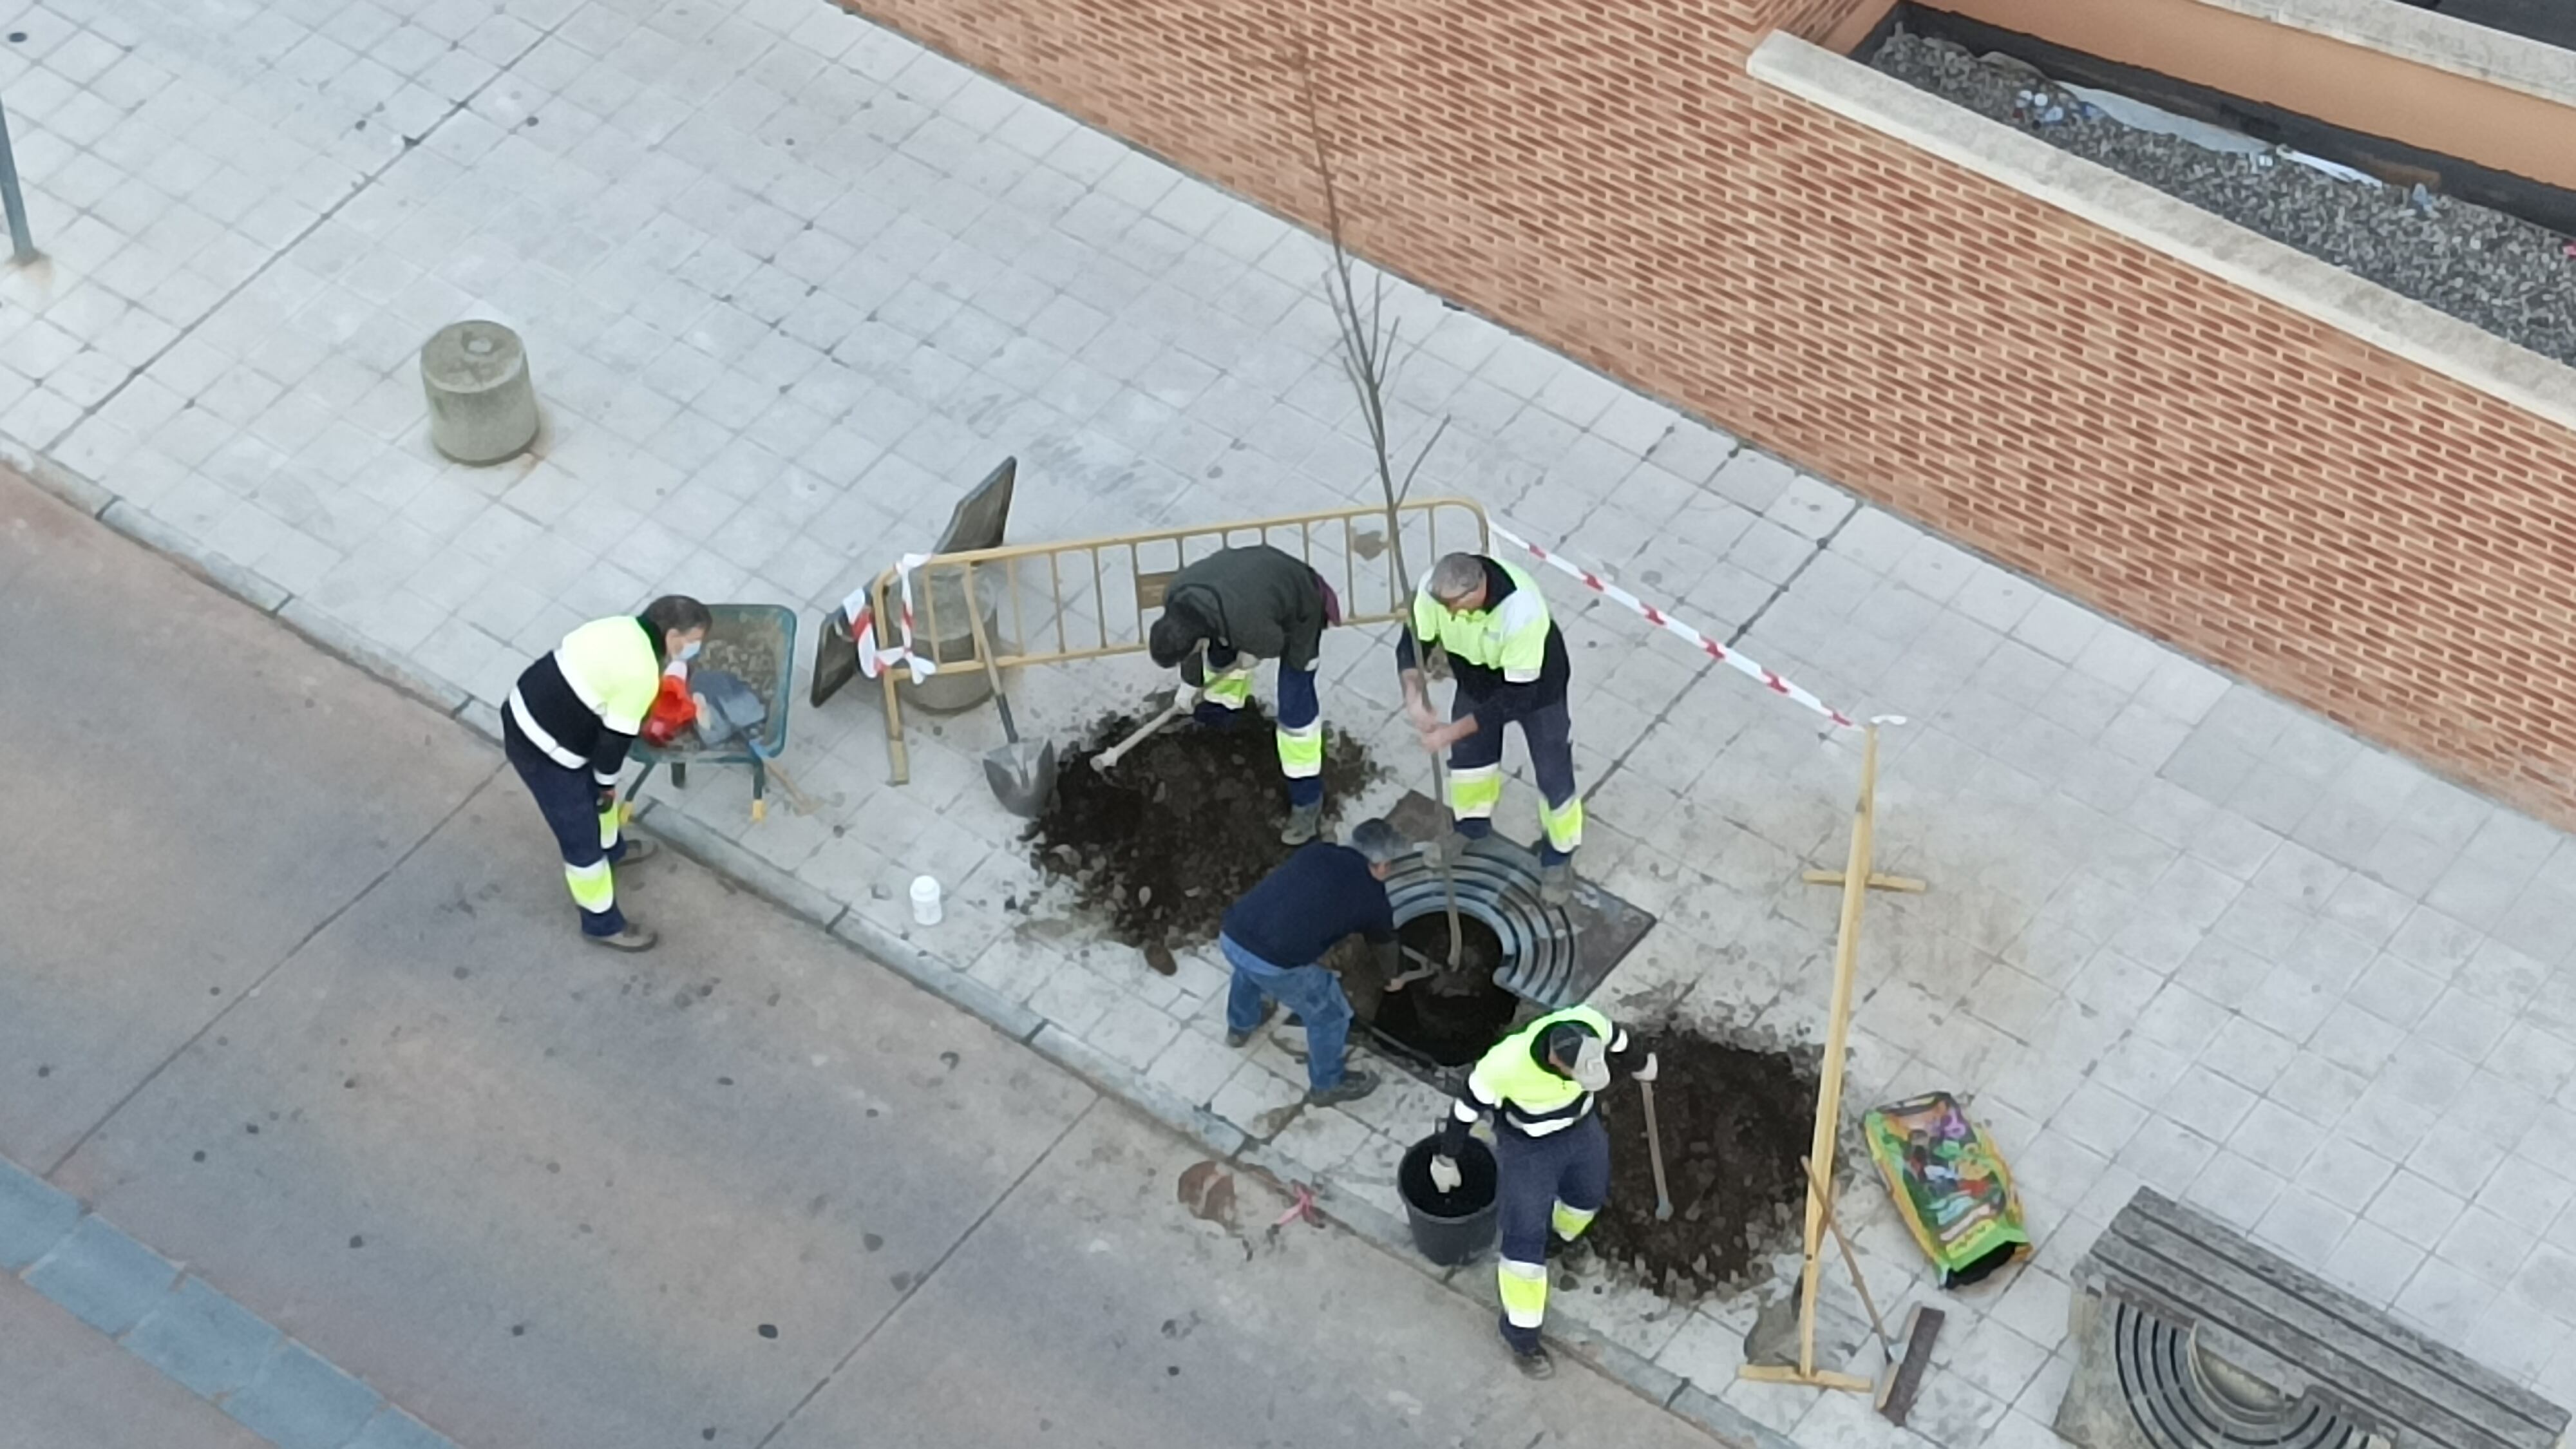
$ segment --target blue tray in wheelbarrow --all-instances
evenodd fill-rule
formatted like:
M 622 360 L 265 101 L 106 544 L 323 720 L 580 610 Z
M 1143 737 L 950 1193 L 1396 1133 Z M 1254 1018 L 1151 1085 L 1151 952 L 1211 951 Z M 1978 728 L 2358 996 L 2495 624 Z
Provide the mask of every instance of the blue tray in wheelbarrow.
M 693 765 L 741 764 L 751 767 L 754 819 L 764 814 L 769 761 L 781 753 L 787 742 L 797 616 L 791 607 L 763 604 L 709 604 L 711 621 L 706 640 L 691 668 L 721 670 L 736 675 L 765 702 L 767 714 L 753 748 L 746 749 L 740 737 L 725 745 L 704 744 L 693 727 L 668 746 L 655 747 L 638 740 L 629 755 L 645 767 L 625 793 L 630 801 L 638 796 L 655 766 L 668 766 L 675 786 L 687 788 L 687 769 Z

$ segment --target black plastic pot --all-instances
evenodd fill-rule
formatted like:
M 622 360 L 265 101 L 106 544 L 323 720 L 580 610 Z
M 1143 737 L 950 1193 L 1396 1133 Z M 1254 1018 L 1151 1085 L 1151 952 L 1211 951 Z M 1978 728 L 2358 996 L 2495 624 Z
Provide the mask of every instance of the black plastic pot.
M 1457 1191 L 1441 1195 L 1430 1180 L 1429 1165 L 1438 1150 L 1439 1136 L 1435 1133 L 1412 1145 L 1399 1164 L 1398 1187 L 1417 1249 L 1433 1263 L 1449 1267 L 1468 1262 L 1493 1244 L 1497 1234 L 1498 1168 L 1490 1148 L 1470 1137 L 1456 1160 L 1463 1178 Z

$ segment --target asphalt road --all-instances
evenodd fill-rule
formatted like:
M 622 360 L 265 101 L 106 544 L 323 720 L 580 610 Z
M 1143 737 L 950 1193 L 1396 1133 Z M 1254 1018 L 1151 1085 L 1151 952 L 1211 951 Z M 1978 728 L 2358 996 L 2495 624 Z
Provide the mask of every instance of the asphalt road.
M 469 1447 L 1021 1445 L 1709 1445 L 1704 1435 L 1577 1365 L 1533 1387 L 1502 1361 L 1487 1314 L 1340 1231 L 1265 1230 L 1280 1204 L 1247 1179 L 1235 1227 L 1185 1213 L 1174 1186 L 1198 1150 L 802 922 L 672 856 L 620 874 L 632 910 L 665 932 L 659 951 L 630 959 L 580 943 L 543 829 L 494 747 L 17 480 L 0 475 L 0 726 L 14 757 L 0 793 L 0 1148 Z M 0 1279 L 0 1446 L 237 1445 L 258 1441 L 19 1285 Z

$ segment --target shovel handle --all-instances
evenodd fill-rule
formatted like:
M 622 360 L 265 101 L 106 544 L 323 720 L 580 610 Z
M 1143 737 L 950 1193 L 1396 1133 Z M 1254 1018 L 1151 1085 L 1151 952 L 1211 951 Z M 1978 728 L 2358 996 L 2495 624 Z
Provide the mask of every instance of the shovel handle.
M 773 757 L 764 760 L 766 773 L 789 799 L 792 806 L 798 815 L 813 815 L 818 808 L 814 801 L 799 788 Z
M 1014 746 L 1020 741 L 1013 714 L 1003 686 L 997 660 L 986 635 L 979 601 L 972 596 L 972 565 L 968 569 L 970 627 L 974 645 L 984 668 L 1007 741 Z
M 1091 762 L 1096 769 L 1104 772 L 1113 767 L 1140 743 L 1182 713 L 1186 702 L 1177 696 L 1172 705 L 1162 713 L 1110 748 L 1093 756 Z
M 1667 1221 L 1672 1217 L 1674 1209 L 1670 1198 L 1657 1123 L 1651 1082 L 1639 1082 L 1643 1114 L 1649 1140 L 1650 1164 L 1657 1195 L 1655 1216 L 1658 1221 Z

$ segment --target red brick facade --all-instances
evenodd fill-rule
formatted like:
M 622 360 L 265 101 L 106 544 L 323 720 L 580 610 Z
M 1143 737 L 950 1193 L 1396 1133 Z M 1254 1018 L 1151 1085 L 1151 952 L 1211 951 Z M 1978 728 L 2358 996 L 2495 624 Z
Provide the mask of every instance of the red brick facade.
M 1358 248 L 1413 278 L 2227 669 L 2561 824 L 2576 824 L 2576 434 L 1751 80 L 1741 59 L 1772 28 L 1820 38 L 1855 0 L 1289 0 L 853 0 L 856 8 L 1237 192 L 1311 221 L 1316 215 L 1289 46 L 1310 44 Z

